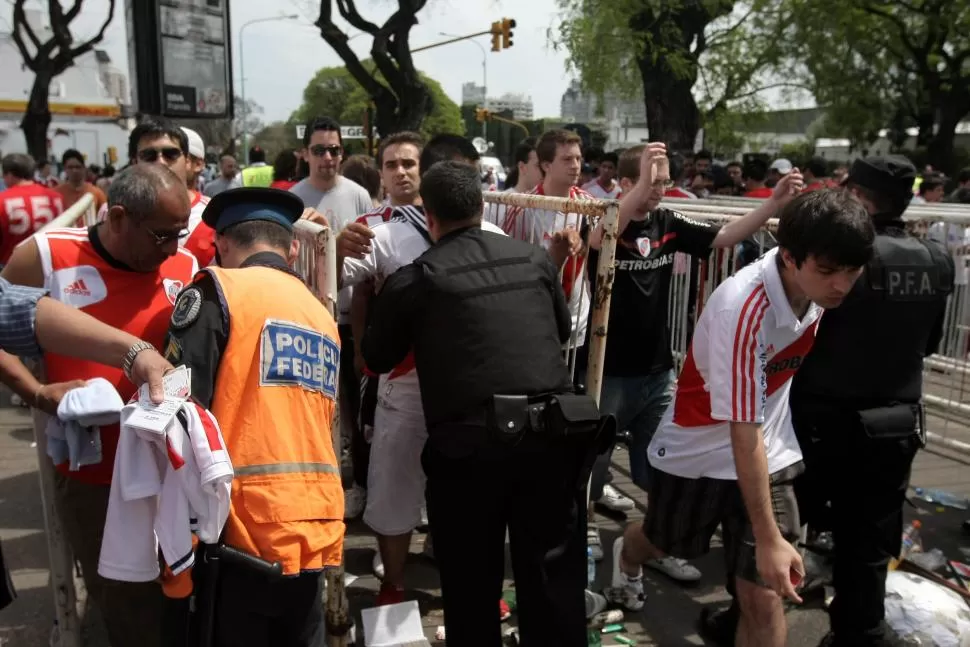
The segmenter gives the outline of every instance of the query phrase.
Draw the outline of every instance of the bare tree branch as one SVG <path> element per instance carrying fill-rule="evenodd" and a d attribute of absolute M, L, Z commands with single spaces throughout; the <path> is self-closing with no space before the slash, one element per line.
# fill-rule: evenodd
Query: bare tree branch
<path fill-rule="evenodd" d="M 379 96 L 388 90 L 374 78 L 364 66 L 348 44 L 348 37 L 332 21 L 332 7 L 331 0 L 321 0 L 321 8 L 320 15 L 315 24 L 320 30 L 322 38 L 331 46 L 345 64 L 348 71 L 367 93 L 372 96 Z"/>
<path fill-rule="evenodd" d="M 339 12 L 342 18 L 352 25 L 355 28 L 370 34 L 376 34 L 380 28 L 377 25 L 364 19 L 357 10 L 355 4 L 355 0 L 336 0 Z"/>
<path fill-rule="evenodd" d="M 109 6 L 106 18 L 97 34 L 78 47 L 70 50 L 66 57 L 66 60 L 61 71 L 71 64 L 76 58 L 92 50 L 94 46 L 100 43 L 103 39 L 107 29 L 114 15 L 116 4 L 116 0 L 109 0 Z M 82 0 L 78 0 L 79 5 Z"/>
<path fill-rule="evenodd" d="M 15 39 L 18 26 L 24 30 L 35 49 L 39 50 L 42 45 L 27 21 L 24 7 L 26 0 L 16 0 L 13 12 Z M 22 48 L 21 52 L 25 59 L 29 58 L 25 54 L 26 50 Z"/>
<path fill-rule="evenodd" d="M 65 51 L 69 51 L 73 43 L 73 38 L 70 31 L 69 21 L 65 19 L 59 0 L 48 1 L 50 23 L 54 41 L 61 52 Z"/>

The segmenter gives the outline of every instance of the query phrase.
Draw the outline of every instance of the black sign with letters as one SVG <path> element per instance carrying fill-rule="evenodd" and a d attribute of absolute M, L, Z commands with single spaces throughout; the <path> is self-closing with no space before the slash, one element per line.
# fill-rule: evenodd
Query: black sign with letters
<path fill-rule="evenodd" d="M 233 93 L 231 67 L 229 0 L 127 0 L 126 6 L 133 99 L 139 114 L 156 114 L 176 118 L 231 118 L 233 114 Z"/>

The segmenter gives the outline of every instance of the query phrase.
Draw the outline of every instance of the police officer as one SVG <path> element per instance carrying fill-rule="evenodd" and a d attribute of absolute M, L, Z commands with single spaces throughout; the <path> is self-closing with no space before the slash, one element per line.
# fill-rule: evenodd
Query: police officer
<path fill-rule="evenodd" d="M 202 220 L 215 230 L 221 267 L 206 267 L 178 297 L 171 321 L 166 354 L 171 363 L 185 365 L 192 370 L 192 395 L 218 419 L 234 469 L 230 516 L 224 532 L 223 544 L 268 563 L 280 563 L 283 577 L 273 579 L 263 569 L 234 565 L 222 559 L 215 605 L 215 644 L 221 647 L 320 646 L 323 640 L 322 569 L 341 563 L 344 530 L 342 486 L 331 435 L 339 360 L 339 337 L 334 319 L 287 263 L 299 253 L 292 226 L 304 211 L 301 199 L 286 191 L 264 188 L 237 188 L 216 195 L 206 207 Z"/>
<path fill-rule="evenodd" d="M 523 645 L 585 646 L 585 485 L 593 457 L 599 414 L 591 397 L 573 395 L 570 377 L 561 349 L 570 336 L 570 317 L 557 271 L 545 249 L 480 229 L 484 201 L 476 167 L 460 161 L 441 161 L 424 173 L 420 190 L 433 247 L 385 280 L 361 345 L 367 366 L 380 374 L 391 370 L 413 350 L 428 433 L 422 460 L 427 478 L 426 502 L 441 582 L 448 644 L 463 647 L 498 647 L 501 643 L 500 624 L 495 620 L 494 601 L 500 597 L 504 571 L 504 538 L 508 526 Z"/>
<path fill-rule="evenodd" d="M 905 230 L 902 216 L 911 198 L 916 170 L 906 158 L 891 156 L 860 159 L 853 163 L 845 185 L 866 205 L 876 228 L 873 259 L 840 307 L 827 311 L 821 321 L 813 349 L 795 377 L 791 397 L 793 420 L 804 454 L 806 474 L 798 484 L 800 509 L 810 527 L 833 530 L 835 599 L 830 610 L 831 630 L 821 644 L 838 647 L 863 647 L 895 644 L 884 624 L 885 582 L 889 560 L 899 553 L 902 528 L 902 508 L 912 463 L 925 431 L 921 401 L 923 358 L 934 352 L 941 338 L 946 301 L 954 282 L 954 264 L 946 252 L 936 243 L 911 237 Z"/>

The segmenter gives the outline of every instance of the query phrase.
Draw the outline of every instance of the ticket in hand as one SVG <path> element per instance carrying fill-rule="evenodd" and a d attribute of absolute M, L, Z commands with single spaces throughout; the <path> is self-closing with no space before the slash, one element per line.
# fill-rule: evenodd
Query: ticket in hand
<path fill-rule="evenodd" d="M 125 424 L 157 433 L 163 434 L 166 428 L 191 393 L 191 371 L 183 366 L 163 376 L 163 383 L 165 398 L 162 403 L 156 404 L 151 401 L 147 384 L 143 385 L 139 391 L 138 408 L 128 418 Z"/>

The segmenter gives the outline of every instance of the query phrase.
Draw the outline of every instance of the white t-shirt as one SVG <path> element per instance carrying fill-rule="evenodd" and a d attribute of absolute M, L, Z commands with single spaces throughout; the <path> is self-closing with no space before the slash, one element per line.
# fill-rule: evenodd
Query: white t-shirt
<path fill-rule="evenodd" d="M 967 266 L 968 256 L 964 253 L 970 245 L 970 229 L 961 225 L 942 222 L 937 222 L 930 226 L 928 232 L 928 238 L 942 245 L 950 252 L 955 264 L 955 285 L 968 285 L 968 270 Z"/>
<path fill-rule="evenodd" d="M 730 433 L 730 422 L 761 424 L 770 474 L 801 461 L 802 455 L 791 422 L 789 395 L 792 378 L 813 344 L 822 309 L 812 302 L 802 320 L 798 320 L 787 298 L 776 263 L 777 247 L 725 281 L 714 291 L 699 319 L 685 363 L 678 380 L 674 400 L 668 408 L 648 449 L 650 464 L 665 472 L 687 478 L 737 479 Z"/>
<path fill-rule="evenodd" d="M 609 190 L 604 189 L 599 183 L 598 180 L 595 179 L 582 186 L 581 188 L 597 199 L 616 199 L 621 192 L 621 189 L 618 182 L 614 180 L 612 188 Z"/>
<path fill-rule="evenodd" d="M 390 221 L 373 223 L 374 237 L 371 241 L 371 252 L 362 259 L 346 258 L 342 267 L 343 286 L 350 287 L 372 278 L 379 289 L 386 278 L 402 267 L 411 263 L 431 246 L 423 210 L 414 206 L 399 206 L 394 208 Z M 391 402 L 399 401 L 398 398 L 419 398 L 420 394 L 413 358 L 410 354 L 405 360 L 390 373 L 380 377 L 380 391 Z M 483 221 L 481 229 L 505 235 L 502 229 Z M 390 393 L 385 387 L 390 382 L 394 384 Z"/>

